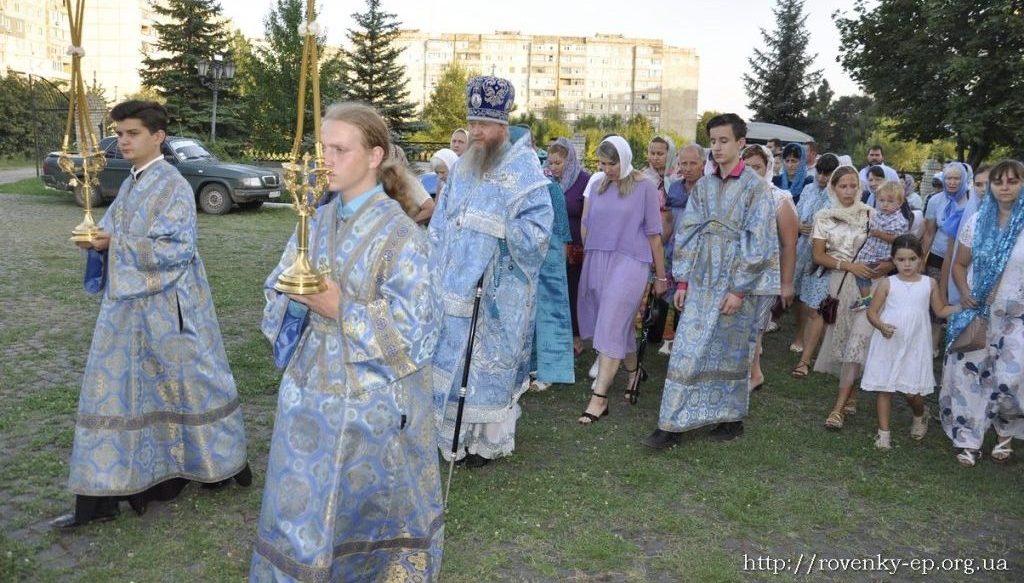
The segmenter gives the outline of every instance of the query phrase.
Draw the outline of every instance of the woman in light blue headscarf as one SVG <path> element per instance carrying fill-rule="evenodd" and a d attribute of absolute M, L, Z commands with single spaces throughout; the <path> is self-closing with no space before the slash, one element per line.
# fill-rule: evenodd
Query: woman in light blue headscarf
<path fill-rule="evenodd" d="M 783 168 L 781 173 L 772 179 L 772 183 L 776 186 L 791 193 L 794 204 L 798 204 L 800 196 L 805 185 L 813 181 L 813 177 L 808 176 L 806 158 L 806 148 L 799 143 L 790 143 L 785 146 L 782 153 L 783 163 Z"/>
<path fill-rule="evenodd" d="M 922 238 L 922 246 L 928 257 L 926 263 L 926 274 L 941 281 L 942 264 L 946 254 L 949 237 L 955 237 L 969 198 L 969 192 L 973 176 L 968 166 L 960 162 L 950 162 L 942 170 L 943 192 L 933 194 L 928 203 L 925 214 L 925 232 Z"/>
<path fill-rule="evenodd" d="M 1013 438 L 1024 439 L 1024 271 L 1024 197 L 1022 191 L 1024 163 L 1007 159 L 991 169 L 989 186 L 978 212 L 966 219 L 958 236 L 956 258 L 953 268 L 954 280 L 960 292 L 962 311 L 949 318 L 947 332 L 947 351 L 940 400 L 942 426 L 956 448 L 960 449 L 957 459 L 962 465 L 973 466 L 981 456 L 980 448 L 990 425 L 997 433 L 997 442 L 990 455 L 997 462 L 1006 461 L 1012 455 L 1011 443 Z M 949 350 L 952 343 L 976 319 L 986 323 L 984 348 L 962 353 Z"/>

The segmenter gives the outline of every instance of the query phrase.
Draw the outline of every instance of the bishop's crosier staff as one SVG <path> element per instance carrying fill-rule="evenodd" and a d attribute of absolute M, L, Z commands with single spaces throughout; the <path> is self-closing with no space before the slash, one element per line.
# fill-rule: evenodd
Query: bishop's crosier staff
<path fill-rule="evenodd" d="M 485 275 L 481 275 L 476 287 L 472 316 L 469 329 L 469 334 L 465 356 L 456 415 L 451 448 L 452 457 L 450 461 L 448 476 L 444 499 L 444 506 L 447 510 L 447 503 L 450 490 L 456 455 L 458 451 L 459 439 L 465 404 L 469 377 L 469 373 L 480 304 L 483 293 L 483 285 Z"/>

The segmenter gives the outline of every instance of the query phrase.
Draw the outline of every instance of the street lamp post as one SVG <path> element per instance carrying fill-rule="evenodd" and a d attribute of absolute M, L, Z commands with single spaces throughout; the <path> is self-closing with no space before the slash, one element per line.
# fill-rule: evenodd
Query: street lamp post
<path fill-rule="evenodd" d="M 220 89 L 224 88 L 234 77 L 236 68 L 233 62 L 218 55 L 211 59 L 202 59 L 197 64 L 198 74 L 201 84 L 212 91 L 213 99 L 210 136 L 211 143 L 216 141 L 216 128 L 218 93 Z"/>

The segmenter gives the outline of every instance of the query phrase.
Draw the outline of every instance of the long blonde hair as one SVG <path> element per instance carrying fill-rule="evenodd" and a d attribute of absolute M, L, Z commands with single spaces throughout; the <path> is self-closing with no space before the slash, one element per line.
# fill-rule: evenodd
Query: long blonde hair
<path fill-rule="evenodd" d="M 323 120 L 343 121 L 359 129 L 364 147 L 368 149 L 379 147 L 383 150 L 383 160 L 377 171 L 377 176 L 383 187 L 386 194 L 400 204 L 404 212 L 411 217 L 419 213 L 420 207 L 413 199 L 410 180 L 417 180 L 393 152 L 389 133 L 385 121 L 375 109 L 364 104 L 352 102 L 341 102 L 330 105 L 324 115 Z"/>

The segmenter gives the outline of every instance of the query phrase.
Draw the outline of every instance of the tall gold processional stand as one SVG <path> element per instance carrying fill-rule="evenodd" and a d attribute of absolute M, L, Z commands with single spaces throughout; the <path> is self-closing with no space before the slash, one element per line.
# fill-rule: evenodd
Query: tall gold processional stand
<path fill-rule="evenodd" d="M 93 190 L 99 188 L 99 174 L 105 166 L 106 161 L 90 122 L 85 86 L 81 69 L 81 61 L 84 56 L 82 45 L 82 33 L 85 0 L 65 0 L 69 20 L 72 45 L 68 50 L 72 57 L 72 74 L 69 91 L 69 104 L 64 137 L 60 154 L 58 158 L 58 165 L 69 177 L 69 186 L 75 189 L 80 189 L 84 210 L 83 220 L 72 231 L 71 240 L 77 242 L 91 242 L 100 230 L 93 219 L 92 212 Z M 81 159 L 81 169 L 75 162 L 69 149 L 75 132 L 76 121 L 78 128 L 78 143 Z"/>
<path fill-rule="evenodd" d="M 313 269 L 309 259 L 309 220 L 315 213 L 317 203 L 327 190 L 329 170 L 325 167 L 321 139 L 321 112 L 318 55 L 316 43 L 317 26 L 315 22 L 314 0 L 307 0 L 305 20 L 299 31 L 304 35 L 304 48 L 301 63 L 297 105 L 297 123 L 290 161 L 283 164 L 285 189 L 291 194 L 293 207 L 298 216 L 297 253 L 293 263 L 280 274 L 274 288 L 280 292 L 301 295 L 315 294 L 327 290 L 323 275 Z M 300 155 L 304 124 L 304 115 L 307 79 L 312 79 L 314 139 L 315 146 L 313 156 L 308 152 Z"/>

